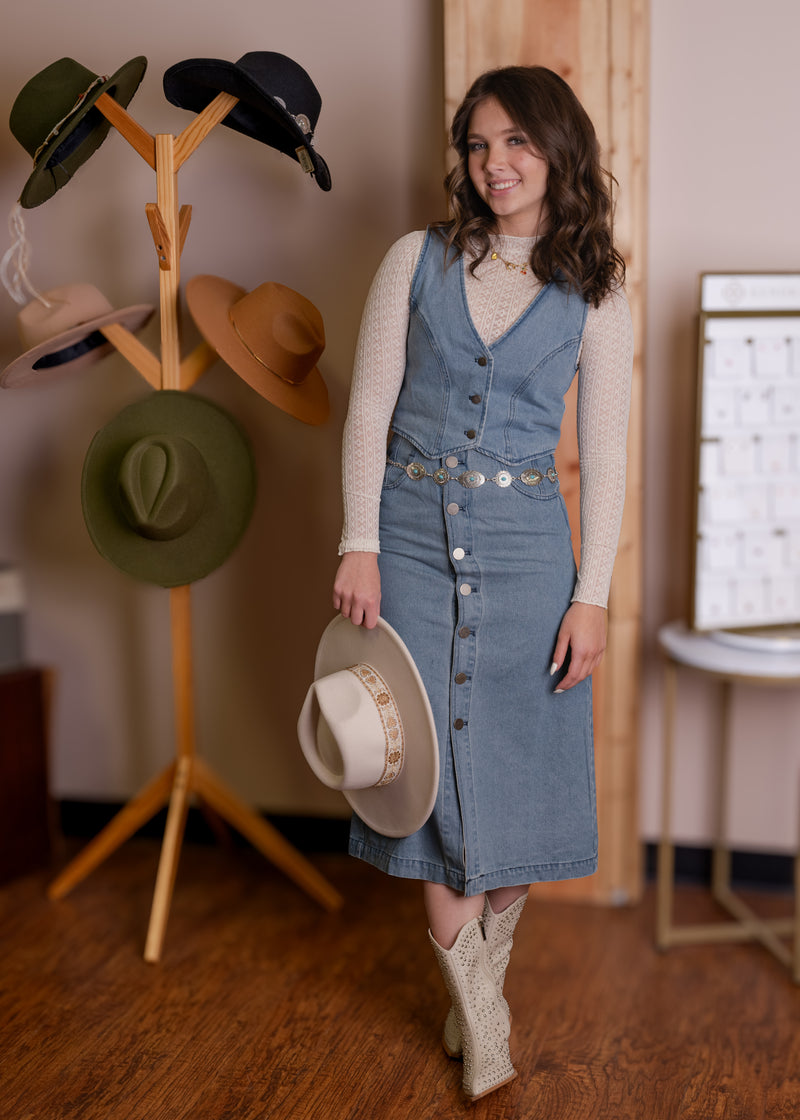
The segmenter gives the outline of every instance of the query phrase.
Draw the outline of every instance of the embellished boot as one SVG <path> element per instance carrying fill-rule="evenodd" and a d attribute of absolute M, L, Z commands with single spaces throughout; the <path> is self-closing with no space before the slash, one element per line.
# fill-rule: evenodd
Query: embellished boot
<path fill-rule="evenodd" d="M 482 919 L 489 965 L 494 977 L 498 994 L 511 1022 L 510 1010 L 502 994 L 505 975 L 509 960 L 513 939 L 513 934 L 528 896 L 524 894 L 499 914 L 495 914 L 487 897 L 484 904 Z M 461 1038 L 454 1010 L 451 1006 L 445 1024 L 442 1039 L 444 1049 L 450 1058 L 459 1059 L 462 1054 Z"/>
<path fill-rule="evenodd" d="M 450 996 L 461 1042 L 464 1065 L 463 1088 L 467 1096 L 473 1101 L 509 1082 L 517 1076 L 510 1059 L 508 1039 L 510 1029 L 507 1009 L 498 993 L 488 958 L 481 920 L 473 917 L 461 930 L 451 950 L 444 950 L 429 933 L 434 952 Z"/>

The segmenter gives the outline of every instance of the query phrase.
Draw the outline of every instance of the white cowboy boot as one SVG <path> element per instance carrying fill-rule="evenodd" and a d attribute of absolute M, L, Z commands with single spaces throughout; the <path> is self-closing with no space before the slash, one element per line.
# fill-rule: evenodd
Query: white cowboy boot
<path fill-rule="evenodd" d="M 461 929 L 452 950 L 444 950 L 429 933 L 431 943 L 451 999 L 461 1041 L 464 1065 L 463 1090 L 474 1101 L 510 1081 L 517 1076 L 509 1055 L 508 1038 L 510 1029 L 507 1010 L 497 992 L 494 977 L 489 964 L 480 918 L 474 918 Z"/>
<path fill-rule="evenodd" d="M 486 896 L 482 917 L 489 965 L 494 976 L 498 993 L 511 1021 L 511 1016 L 506 1002 L 502 995 L 505 975 L 511 951 L 514 931 L 528 897 L 525 893 L 502 912 L 495 914 Z M 462 1053 L 461 1038 L 454 1010 L 451 1008 L 446 1019 L 442 1039 L 443 1048 L 451 1058 L 460 1058 Z"/>

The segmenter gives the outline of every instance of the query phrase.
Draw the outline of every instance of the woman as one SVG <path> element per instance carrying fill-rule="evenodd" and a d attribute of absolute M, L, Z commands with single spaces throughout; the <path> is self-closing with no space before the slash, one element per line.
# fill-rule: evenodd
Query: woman
<path fill-rule="evenodd" d="M 454 117 L 450 138 L 459 160 L 446 180 L 451 219 L 402 238 L 390 249 L 372 284 L 361 326 L 344 443 L 345 521 L 333 605 L 356 625 L 373 627 L 380 612 L 403 637 L 424 679 L 436 720 L 442 776 L 435 810 L 426 825 L 411 837 L 388 841 L 353 818 L 350 851 L 391 874 L 422 879 L 431 941 L 453 1003 L 443 1037 L 447 1052 L 464 1058 L 464 1090 L 473 1100 L 515 1077 L 508 1050 L 509 1014 L 502 990 L 512 935 L 532 882 L 587 875 L 596 870 L 597 852 L 590 677 L 605 651 L 607 599 L 623 506 L 632 348 L 630 314 L 621 288 L 625 269 L 611 236 L 611 200 L 592 123 L 566 82 L 544 67 L 507 67 L 476 79 Z M 554 461 L 567 388 L 579 372 L 578 429 L 581 470 L 581 564 L 577 573 Z"/>

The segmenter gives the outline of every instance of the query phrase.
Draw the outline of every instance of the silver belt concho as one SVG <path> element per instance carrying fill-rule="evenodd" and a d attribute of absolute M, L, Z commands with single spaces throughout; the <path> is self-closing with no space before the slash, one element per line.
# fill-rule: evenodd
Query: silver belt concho
<path fill-rule="evenodd" d="M 513 480 L 521 481 L 524 485 L 532 487 L 538 486 L 545 478 L 555 483 L 559 480 L 555 467 L 549 467 L 543 472 L 531 467 L 518 476 L 513 476 L 508 470 L 501 470 L 489 478 L 479 471 L 471 470 L 466 471 L 457 476 L 451 474 L 447 468 L 441 467 L 430 473 L 423 464 L 416 462 L 405 464 L 387 458 L 387 464 L 403 469 L 409 478 L 415 481 L 425 478 L 432 478 L 438 485 L 443 486 L 448 482 L 453 481 L 468 489 L 476 489 L 488 481 L 502 488 L 510 486 Z"/>

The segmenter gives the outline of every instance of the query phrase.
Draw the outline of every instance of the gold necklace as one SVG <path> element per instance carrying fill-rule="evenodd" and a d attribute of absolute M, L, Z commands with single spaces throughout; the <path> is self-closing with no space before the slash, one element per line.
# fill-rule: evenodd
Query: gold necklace
<path fill-rule="evenodd" d="M 528 263 L 520 264 L 507 260 L 501 256 L 494 250 L 491 255 L 491 260 L 500 260 L 505 266 L 507 270 L 519 270 L 522 275 L 526 275 L 529 268 Z"/>

